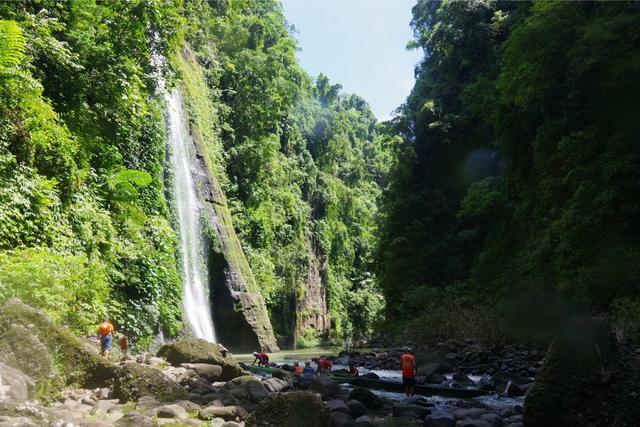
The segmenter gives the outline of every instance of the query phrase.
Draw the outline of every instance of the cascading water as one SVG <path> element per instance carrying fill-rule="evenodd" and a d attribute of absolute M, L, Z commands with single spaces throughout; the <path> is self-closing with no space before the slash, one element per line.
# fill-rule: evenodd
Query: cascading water
<path fill-rule="evenodd" d="M 205 339 L 214 343 L 216 339 L 212 319 L 208 292 L 206 286 L 208 275 L 204 256 L 205 252 L 199 221 L 200 208 L 190 165 L 195 156 L 195 148 L 189 134 L 181 97 L 177 89 L 170 93 L 166 90 L 162 90 L 167 110 L 167 138 L 171 153 L 171 163 L 174 174 L 174 193 L 183 265 L 183 286 L 184 294 L 183 303 L 186 317 L 196 337 Z"/>

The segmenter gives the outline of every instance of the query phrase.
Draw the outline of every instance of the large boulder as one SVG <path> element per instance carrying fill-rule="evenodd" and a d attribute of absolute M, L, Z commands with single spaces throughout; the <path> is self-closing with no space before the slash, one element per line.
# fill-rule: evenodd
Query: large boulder
<path fill-rule="evenodd" d="M 186 399 L 188 395 L 185 389 L 177 383 L 166 376 L 159 370 L 133 362 L 130 362 L 118 367 L 113 386 L 114 396 L 124 403 L 130 401 L 136 401 L 145 396 L 150 396 L 161 401 L 170 401 L 182 399 Z"/>
<path fill-rule="evenodd" d="M 57 324 L 40 310 L 33 308 L 16 299 L 8 299 L 0 308 L 0 361 L 23 372 L 36 382 L 40 397 L 50 397 L 61 389 L 63 385 L 72 385 L 93 388 L 102 386 L 115 376 L 115 365 L 101 358 L 95 349 L 85 344 L 67 329 Z"/>
<path fill-rule="evenodd" d="M 185 363 L 194 364 L 208 364 L 220 366 L 222 370 L 220 377 L 220 381 L 227 381 L 240 376 L 248 374 L 230 354 L 223 356 L 218 346 L 205 340 L 196 338 L 185 338 L 164 346 L 159 350 L 157 355 L 164 358 L 175 367 Z"/>
<path fill-rule="evenodd" d="M 34 381 L 28 376 L 21 371 L 13 368 L 1 362 L 0 363 L 0 400 L 13 399 L 23 401 L 33 396 L 35 385 Z"/>
<path fill-rule="evenodd" d="M 222 367 L 218 365 L 209 364 L 203 363 L 182 363 L 181 367 L 193 370 L 197 374 L 201 377 L 207 380 L 212 381 L 217 381 L 221 379 L 222 373 Z"/>
<path fill-rule="evenodd" d="M 424 419 L 431 413 L 430 409 L 419 405 L 401 403 L 397 403 L 393 405 L 393 417 L 404 417 L 411 418 Z"/>
<path fill-rule="evenodd" d="M 428 416 L 425 420 L 424 427 L 456 427 L 457 422 L 454 416 L 450 414 L 444 413 L 440 413 L 438 414 L 433 414 Z"/>
<path fill-rule="evenodd" d="M 637 401 L 640 370 L 636 357 L 617 344 L 613 335 L 605 321 L 600 319 L 575 319 L 564 326 L 548 350 L 533 386 L 529 388 L 525 399 L 524 416 L 524 424 L 533 427 L 556 425 L 570 426 L 595 425 L 636 425 L 640 419 L 640 406 Z"/>
<path fill-rule="evenodd" d="M 236 378 L 226 383 L 223 390 L 237 399 L 243 399 L 255 403 L 260 401 L 267 397 L 268 393 L 262 382 L 258 379 L 250 375 Z"/>
<path fill-rule="evenodd" d="M 330 411 L 321 399 L 315 394 L 303 391 L 298 391 L 282 394 L 274 394 L 269 396 L 261 402 L 250 416 L 246 422 L 246 427 L 297 427 L 301 426 L 310 427 L 328 427 L 330 424 Z"/>
<path fill-rule="evenodd" d="M 367 408 L 372 409 L 380 409 L 384 405 L 384 401 L 378 396 L 370 390 L 366 388 L 360 387 L 356 387 L 351 391 L 349 398 L 363 403 Z"/>
<path fill-rule="evenodd" d="M 331 427 L 355 427 L 355 422 L 353 418 L 348 414 L 341 412 L 331 412 L 330 419 Z"/>
<path fill-rule="evenodd" d="M 310 390 L 319 394 L 326 398 L 336 396 L 340 392 L 340 388 L 338 383 L 334 380 L 326 376 L 316 376 L 313 380 L 310 386 Z"/>

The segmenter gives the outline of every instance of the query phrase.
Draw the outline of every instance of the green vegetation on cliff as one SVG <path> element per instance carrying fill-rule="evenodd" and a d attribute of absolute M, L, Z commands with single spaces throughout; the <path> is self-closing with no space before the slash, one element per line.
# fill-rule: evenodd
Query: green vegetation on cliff
<path fill-rule="evenodd" d="M 165 2 L 77 1 L 4 2 L 0 5 L 1 33 L 0 38 L 0 266 L 0 299 L 16 295 L 28 303 L 43 308 L 56 319 L 70 324 L 78 333 L 93 333 L 98 318 L 107 313 L 122 329 L 146 342 L 161 329 L 173 336 L 181 329 L 180 288 L 174 253 L 175 237 L 167 218 L 163 184 L 164 139 L 161 106 L 153 97 L 155 84 L 150 63 L 150 32 L 160 35 L 158 49 L 167 53 L 175 43 L 181 22 L 176 6 Z"/>
<path fill-rule="evenodd" d="M 0 3 L 0 268 L 0 299 L 16 296 L 47 311 L 55 320 L 71 325 L 78 333 L 91 333 L 99 318 L 105 314 L 143 346 L 160 331 L 174 337 L 182 328 L 181 293 L 175 234 L 165 196 L 164 169 L 165 151 L 161 100 L 156 95 L 157 76 L 152 65 L 152 50 L 168 58 L 169 85 L 182 85 L 195 139 L 203 145 L 209 167 L 228 199 L 228 207 L 215 205 L 220 220 L 234 224 L 249 263 L 238 263 L 252 287 L 262 292 L 277 332 L 283 342 L 291 342 L 298 333 L 312 343 L 320 334 L 340 339 L 346 334 L 367 335 L 382 306 L 371 264 L 376 232 L 376 208 L 390 161 L 391 138 L 377 137 L 375 119 L 364 99 L 342 93 L 321 74 L 315 82 L 300 68 L 295 57 L 296 45 L 277 1 L 206 2 L 202 1 L 45 1 Z M 321 316 L 323 325 L 314 325 L 316 316 Z"/>
<path fill-rule="evenodd" d="M 571 312 L 611 312 L 621 325 L 637 319 L 639 248 L 640 229 L 638 123 L 640 55 L 638 50 L 640 15 L 637 4 L 625 2 L 420 2 L 413 8 L 414 45 L 426 51 L 413 89 L 390 131 L 404 136 L 384 204 L 385 216 L 378 260 L 390 318 L 423 315 L 418 321 L 428 326 L 424 337 L 436 339 L 452 335 L 493 334 L 513 320 L 539 319 L 555 305 Z"/>

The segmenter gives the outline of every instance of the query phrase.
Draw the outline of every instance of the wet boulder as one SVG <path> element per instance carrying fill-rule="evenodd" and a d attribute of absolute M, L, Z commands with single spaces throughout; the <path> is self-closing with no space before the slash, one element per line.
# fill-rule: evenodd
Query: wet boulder
<path fill-rule="evenodd" d="M 354 418 L 357 418 L 366 414 L 367 408 L 363 403 L 357 400 L 348 400 L 347 404 L 350 410 L 351 414 Z"/>
<path fill-rule="evenodd" d="M 297 427 L 301 426 L 310 427 L 328 427 L 330 424 L 330 411 L 318 395 L 303 391 L 297 391 L 295 392 L 269 395 L 266 399 L 262 400 L 248 418 L 245 425 L 247 427 Z"/>
<path fill-rule="evenodd" d="M 115 366 L 99 356 L 96 349 L 83 342 L 67 329 L 55 324 L 52 319 L 38 309 L 29 306 L 14 298 L 8 300 L 0 306 L 0 361 L 13 368 L 21 371 L 35 381 L 39 389 L 45 393 L 54 393 L 66 384 L 80 385 L 87 388 L 101 387 L 115 376 Z M 54 372 L 54 355 L 57 368 Z"/>
<path fill-rule="evenodd" d="M 251 402 L 256 403 L 266 398 L 268 394 L 267 390 L 261 381 L 254 377 L 249 375 L 236 378 L 226 383 L 224 387 L 224 391 L 237 399 L 243 399 Z"/>
<path fill-rule="evenodd" d="M 400 403 L 395 403 L 393 406 L 393 417 L 404 417 L 411 418 L 424 419 L 431 413 L 430 409 L 420 405 Z"/>
<path fill-rule="evenodd" d="M 450 414 L 444 413 L 437 414 L 432 414 L 428 416 L 425 420 L 424 427 L 456 427 L 457 422 L 454 416 Z"/>
<path fill-rule="evenodd" d="M 248 374 L 230 354 L 224 356 L 220 351 L 219 346 L 202 339 L 194 338 L 185 338 L 164 346 L 159 350 L 157 355 L 164 358 L 170 363 L 175 366 L 179 366 L 184 363 L 217 365 L 221 367 L 222 371 L 219 379 L 222 381 L 228 381 L 234 378 Z"/>
<path fill-rule="evenodd" d="M 316 376 L 313 380 L 311 384 L 309 389 L 314 392 L 318 393 L 325 398 L 332 397 L 336 395 L 340 392 L 340 388 L 338 383 L 334 380 L 326 376 Z"/>
<path fill-rule="evenodd" d="M 351 412 L 349 407 L 344 401 L 339 399 L 334 399 L 336 400 L 330 400 L 326 402 L 326 404 L 329 409 L 332 413 L 335 412 L 341 412 L 346 414 L 350 414 Z"/>
<path fill-rule="evenodd" d="M 23 401 L 33 396 L 33 392 L 35 391 L 35 381 L 21 371 L 13 368 L 1 362 L 0 363 L 0 400 L 9 399 L 14 399 L 19 401 Z"/>
<path fill-rule="evenodd" d="M 330 423 L 331 427 L 355 427 L 355 420 L 348 414 L 341 412 L 332 412 L 330 416 Z"/>
<path fill-rule="evenodd" d="M 349 398 L 360 402 L 364 404 L 367 408 L 372 409 L 380 409 L 384 405 L 384 401 L 378 396 L 370 390 L 366 388 L 360 387 L 356 387 L 350 394 Z"/>
<path fill-rule="evenodd" d="M 211 381 L 218 381 L 222 376 L 222 367 L 218 365 L 209 364 L 203 363 L 182 363 L 181 367 L 195 371 L 196 374 L 205 379 Z"/>
<path fill-rule="evenodd" d="M 187 398 L 187 392 L 181 385 L 170 379 L 157 369 L 134 362 L 128 362 L 117 368 L 113 388 L 114 396 L 124 403 L 130 401 L 136 401 L 145 396 L 150 396 L 160 401 L 169 401 Z"/>

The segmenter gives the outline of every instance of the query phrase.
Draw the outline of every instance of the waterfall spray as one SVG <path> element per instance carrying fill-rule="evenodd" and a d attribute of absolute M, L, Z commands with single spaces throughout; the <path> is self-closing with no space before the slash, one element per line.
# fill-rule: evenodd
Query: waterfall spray
<path fill-rule="evenodd" d="M 205 339 L 214 343 L 216 339 L 211 313 L 207 284 L 208 274 L 204 255 L 205 251 L 199 221 L 200 208 L 190 165 L 195 156 L 195 148 L 189 133 L 180 93 L 177 89 L 170 93 L 162 89 L 167 109 L 167 139 L 171 154 L 171 164 L 174 174 L 174 193 L 183 268 L 182 276 L 184 295 L 183 302 L 186 318 L 196 337 Z"/>

